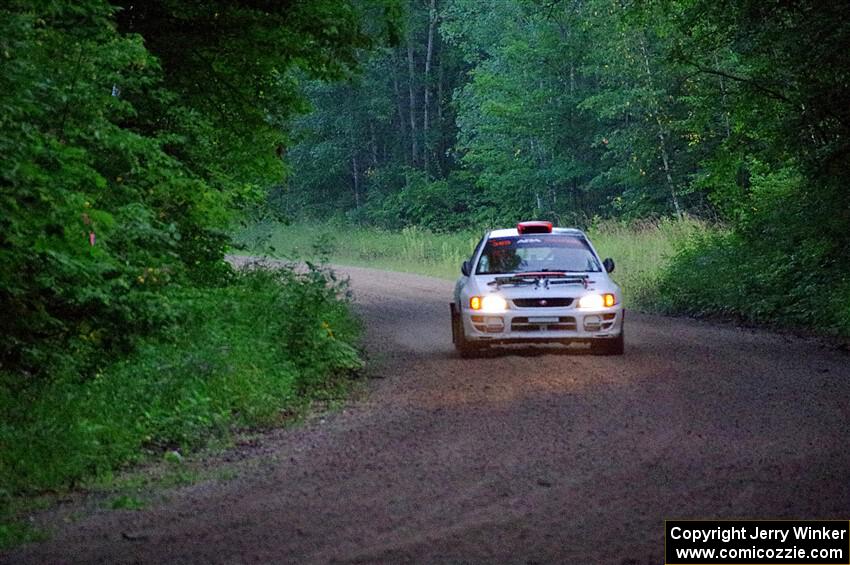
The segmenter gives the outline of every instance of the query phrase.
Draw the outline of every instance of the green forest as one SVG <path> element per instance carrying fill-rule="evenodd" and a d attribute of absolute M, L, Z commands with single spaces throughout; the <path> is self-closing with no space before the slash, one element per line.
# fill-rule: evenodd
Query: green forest
<path fill-rule="evenodd" d="M 369 264 L 382 247 L 392 269 L 438 254 L 457 268 L 482 231 L 534 218 L 589 229 L 629 255 L 622 281 L 633 281 L 634 306 L 675 314 L 712 316 L 827 335 L 850 336 L 850 139 L 850 21 L 845 4 L 806 0 L 198 0 L 9 0 L 0 7 L 0 543 L 27 535 L 5 519 L 20 496 L 83 486 L 167 450 L 196 448 L 234 428 L 273 425 L 314 400 L 337 397 L 362 364 L 349 289 L 318 258 L 339 258 L 322 234 L 351 234 L 350 242 L 364 240 L 355 262 Z M 236 270 L 224 256 L 259 251 L 310 261 L 307 269 Z M 298 256 L 291 246 L 300 237 L 305 242 Z"/>
<path fill-rule="evenodd" d="M 850 333 L 850 197 L 843 176 L 848 170 L 850 28 L 845 5 L 800 1 L 706 1 L 428 0 L 402 5 L 403 37 L 395 44 L 360 53 L 360 73 L 339 83 L 308 82 L 304 88 L 314 111 L 295 119 L 286 158 L 292 174 L 269 194 L 269 203 L 285 218 L 331 219 L 393 231 L 414 226 L 438 232 L 511 226 L 521 219 L 543 218 L 561 225 L 590 226 L 607 220 L 637 222 L 668 217 L 695 220 L 707 227 L 678 245 L 675 255 L 660 274 L 653 303 L 670 312 L 731 316 L 751 322 L 799 325 L 825 332 Z"/>

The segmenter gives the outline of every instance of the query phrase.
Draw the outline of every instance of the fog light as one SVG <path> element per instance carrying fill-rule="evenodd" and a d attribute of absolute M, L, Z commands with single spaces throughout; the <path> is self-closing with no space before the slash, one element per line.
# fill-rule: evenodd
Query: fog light
<path fill-rule="evenodd" d="M 504 327 L 504 321 L 502 317 L 487 316 L 484 321 L 487 331 L 502 331 Z"/>
<path fill-rule="evenodd" d="M 584 319 L 584 327 L 585 331 L 598 331 L 601 326 L 601 320 L 599 316 L 586 316 Z"/>

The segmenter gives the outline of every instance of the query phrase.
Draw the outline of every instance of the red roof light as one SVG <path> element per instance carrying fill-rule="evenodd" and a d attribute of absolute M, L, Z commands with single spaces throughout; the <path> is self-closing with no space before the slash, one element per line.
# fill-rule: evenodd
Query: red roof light
<path fill-rule="evenodd" d="M 551 233 L 553 225 L 552 222 L 544 221 L 525 221 L 517 224 L 517 230 L 520 235 L 538 233 Z"/>

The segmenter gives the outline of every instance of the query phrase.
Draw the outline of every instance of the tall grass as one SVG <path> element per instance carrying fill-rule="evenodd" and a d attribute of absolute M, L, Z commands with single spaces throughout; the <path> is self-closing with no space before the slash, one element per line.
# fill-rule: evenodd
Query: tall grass
<path fill-rule="evenodd" d="M 237 235 L 236 240 L 244 245 L 247 253 L 267 254 L 294 260 L 305 260 L 325 258 L 336 264 L 416 273 L 443 278 L 454 278 L 459 271 L 460 264 L 467 259 L 482 234 L 475 232 L 463 232 L 451 234 L 435 234 L 427 230 L 413 227 L 393 232 L 378 229 L 330 224 L 312 224 L 302 223 L 286 225 L 274 223 L 256 224 Z"/>
<path fill-rule="evenodd" d="M 602 257 L 612 257 L 615 261 L 616 267 L 612 276 L 623 289 L 625 303 L 630 307 L 646 310 L 657 310 L 659 285 L 676 253 L 693 235 L 710 232 L 714 229 L 692 218 L 674 219 L 666 218 L 659 220 L 632 222 L 601 222 L 589 229 L 588 234 L 593 244 Z"/>
<path fill-rule="evenodd" d="M 460 264 L 469 257 L 483 231 L 471 231 L 449 234 L 435 233 L 419 228 L 408 228 L 395 232 L 363 227 L 328 224 L 290 224 L 265 223 L 252 226 L 238 235 L 237 239 L 249 253 L 267 253 L 280 257 L 304 260 L 321 256 L 337 264 L 368 267 L 429 275 L 452 280 L 459 275 Z M 636 223 L 614 222 L 599 222 L 588 230 L 589 237 L 602 257 L 612 257 L 617 264 L 613 277 L 623 287 L 626 303 L 632 307 L 651 309 L 655 303 L 655 289 L 662 272 L 677 249 L 693 234 L 705 232 L 709 228 L 695 220 L 686 218 L 681 220 L 666 219 Z"/>

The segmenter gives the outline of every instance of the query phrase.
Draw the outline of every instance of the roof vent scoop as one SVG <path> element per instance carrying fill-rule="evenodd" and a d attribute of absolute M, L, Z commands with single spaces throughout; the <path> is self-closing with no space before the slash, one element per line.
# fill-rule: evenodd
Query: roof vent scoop
<path fill-rule="evenodd" d="M 551 233 L 553 226 L 552 222 L 544 221 L 526 221 L 517 223 L 517 230 L 520 235 L 528 234 L 547 233 Z"/>

